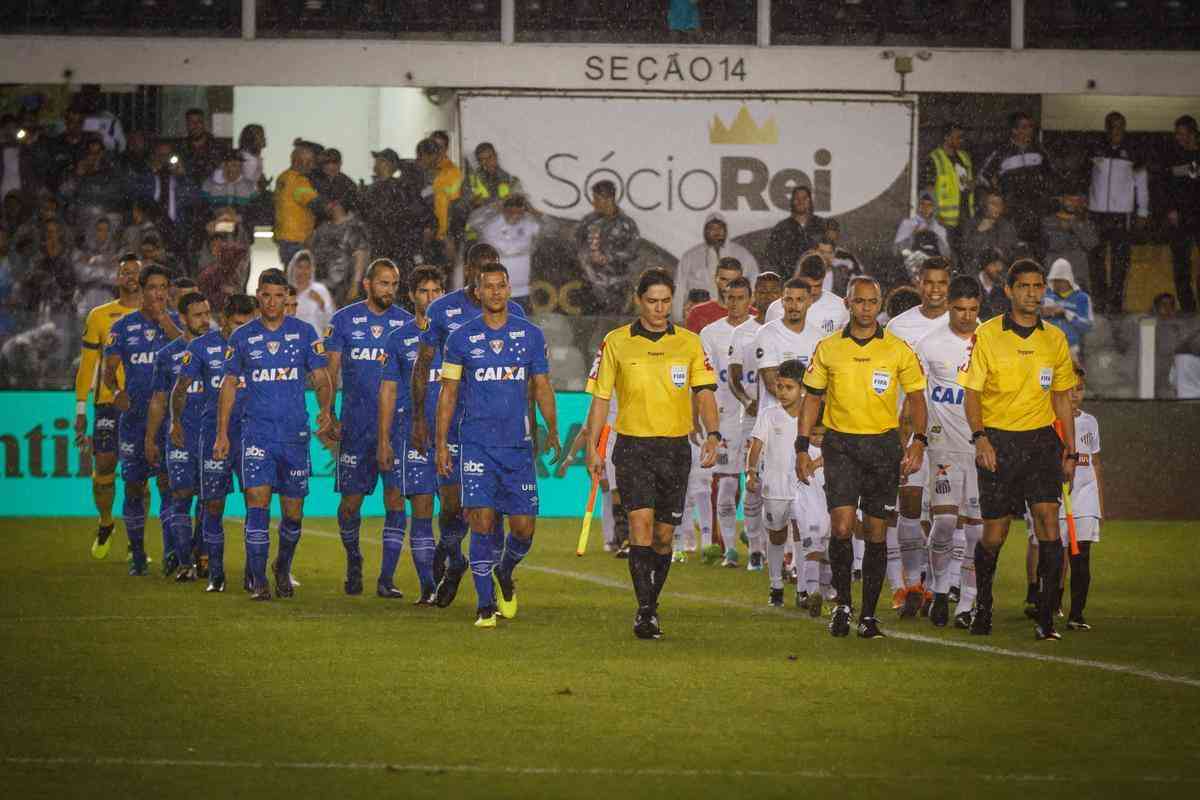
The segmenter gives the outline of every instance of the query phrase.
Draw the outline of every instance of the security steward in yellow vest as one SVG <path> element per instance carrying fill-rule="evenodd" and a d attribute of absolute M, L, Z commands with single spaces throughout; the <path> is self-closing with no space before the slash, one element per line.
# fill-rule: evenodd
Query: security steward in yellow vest
<path fill-rule="evenodd" d="M 642 272 L 635 290 L 640 317 L 631 324 L 614 329 L 604 338 L 586 386 L 593 398 L 587 419 L 587 461 L 594 481 L 604 478 L 604 453 L 597 448 L 599 434 L 606 421 L 613 391 L 621 398 L 614 425 L 617 438 L 613 451 L 616 485 L 629 518 L 630 540 L 628 562 L 638 604 L 633 633 L 640 639 L 662 639 L 656 606 L 671 565 L 674 530 L 681 523 L 692 458 L 689 440 L 697 416 L 706 434 L 701 451 L 701 465 L 713 466 L 721 440 L 716 399 L 717 379 L 697 334 L 669 322 L 675 280 L 661 267 Z"/>
<path fill-rule="evenodd" d="M 495 147 L 491 142 L 482 142 L 474 148 L 477 166 L 468 172 L 465 196 L 469 208 L 463 209 L 463 220 L 473 210 L 493 201 L 502 201 L 520 189 L 520 181 L 500 168 Z M 468 226 L 466 230 L 466 238 L 471 241 L 478 239 L 478 233 Z"/>
<path fill-rule="evenodd" d="M 916 433 L 905 452 L 899 437 L 899 389 L 906 393 L 914 431 L 926 430 L 925 376 L 917 356 L 908 344 L 878 323 L 882 297 L 878 282 L 866 276 L 855 276 L 848 285 L 846 302 L 851 320 L 842 330 L 818 341 L 804 379 L 805 395 L 795 444 L 797 476 L 807 484 L 815 469 L 808 454 L 809 438 L 824 399 L 823 425 L 826 429 L 823 445 L 826 502 L 831 516 L 830 560 L 837 597 L 830 624 L 831 635 L 841 638 L 849 634 L 851 611 L 852 532 L 858 508 L 862 509 L 865 547 L 862 564 L 863 586 L 858 635 L 863 638 L 883 637 L 875 613 L 886 570 L 886 518 L 894 511 L 900 477 L 918 470 L 928 441 L 923 433 Z"/>
<path fill-rule="evenodd" d="M 962 129 L 960 124 L 952 122 L 945 126 L 942 144 L 931 152 L 922 169 L 920 185 L 933 194 L 936 206 L 936 218 L 946 229 L 952 244 L 957 252 L 960 236 L 960 223 L 974 217 L 974 190 L 975 180 L 972 161 L 969 154 L 962 147 Z"/>
<path fill-rule="evenodd" d="M 1044 273 L 1036 260 L 1020 259 L 1009 268 L 1006 291 L 1013 309 L 978 326 L 965 367 L 959 372 L 958 383 L 964 387 L 964 410 L 976 450 L 980 505 L 985 528 L 974 555 L 978 596 L 970 633 L 983 636 L 991 632 L 993 598 L 992 587 L 998 556 L 1013 516 L 1021 517 L 1029 507 L 1039 545 L 1037 640 L 1061 639 L 1053 625 L 1062 559 L 1059 525 L 1059 507 L 1062 483 L 1071 481 L 1079 455 L 1074 451 L 1074 419 L 1068 391 L 1078 382 L 1066 337 L 1059 328 L 1043 323 L 1038 314 L 1046 288 Z M 1061 441 L 1055 430 L 1056 419 L 1060 424 Z"/>

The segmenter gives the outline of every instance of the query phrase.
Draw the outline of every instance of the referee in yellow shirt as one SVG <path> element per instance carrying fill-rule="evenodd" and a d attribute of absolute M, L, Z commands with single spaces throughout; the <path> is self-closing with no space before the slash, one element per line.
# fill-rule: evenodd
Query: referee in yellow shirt
<path fill-rule="evenodd" d="M 965 389 L 964 410 L 976 450 L 983 532 L 974 554 L 978 594 L 970 633 L 981 636 L 991 633 L 994 578 L 998 556 L 1013 516 L 1022 517 L 1028 504 L 1039 545 L 1038 579 L 1039 583 L 1038 617 L 1035 635 L 1038 640 L 1060 640 L 1053 626 L 1062 556 L 1058 512 L 1062 482 L 1072 480 L 1078 455 L 1063 448 L 1061 441 L 1075 443 L 1073 412 L 1068 394 L 1078 381 L 1065 335 L 1057 327 L 1043 323 L 1038 315 L 1046 289 L 1044 274 L 1038 262 L 1022 258 L 1009 267 L 1006 291 L 1012 306 L 1011 312 L 992 318 L 978 327 L 964 368 L 959 372 L 958 381 Z M 1060 440 L 1053 427 L 1056 419 L 1062 424 L 1064 437 Z"/>
<path fill-rule="evenodd" d="M 826 429 L 822 446 L 826 499 L 831 518 L 829 557 L 836 597 L 829 628 L 834 637 L 846 637 L 850 631 L 853 552 L 851 537 L 858 509 L 862 508 L 865 549 L 862 564 L 862 602 L 857 629 L 859 637 L 870 639 L 883 637 L 875 613 L 886 570 L 886 519 L 894 512 L 900 477 L 920 468 L 927 439 L 917 432 L 905 453 L 899 437 L 898 389 L 905 391 L 914 431 L 926 430 L 925 377 L 917 356 L 905 341 L 885 330 L 877 321 L 883 299 L 878 281 L 865 276 L 852 277 L 845 300 L 851 320 L 842 330 L 818 341 L 804 379 L 805 396 L 795 445 L 797 475 L 806 484 L 815 470 L 808 454 L 809 438 L 824 398 L 823 423 Z"/>
<path fill-rule="evenodd" d="M 90 449 L 93 461 L 92 485 L 93 497 L 99 517 L 97 534 L 91 548 L 92 558 L 103 559 L 108 556 L 114 525 L 112 511 L 115 495 L 115 475 L 118 453 L 118 422 L 120 413 L 113 404 L 113 393 L 99 378 L 104 346 L 114 323 L 141 306 L 141 289 L 138 281 L 142 264 L 134 253 L 126 253 L 119 259 L 116 285 L 118 298 L 94 308 L 87 315 L 82 341 L 81 356 L 75 382 L 76 405 L 75 430 L 75 443 L 82 451 Z M 93 436 L 87 437 L 86 405 L 89 394 L 94 394 Z M 123 383 L 123 375 L 118 371 L 118 380 Z"/>
<path fill-rule="evenodd" d="M 640 318 L 609 333 L 601 344 L 586 389 L 593 397 L 587 421 L 588 468 L 597 480 L 604 477 L 604 453 L 597 450 L 597 438 L 608 417 L 609 402 L 615 390 L 620 399 L 615 425 L 616 441 L 613 454 L 617 490 L 628 513 L 630 543 L 628 561 L 638 605 L 633 634 L 642 639 L 662 639 L 657 613 L 658 599 L 671 566 L 674 529 L 681 523 L 691 461 L 689 434 L 694 430 L 694 410 L 707 434 L 700 457 L 704 467 L 713 465 L 721 439 L 716 398 L 717 380 L 697 335 L 670 322 L 674 285 L 672 276 L 660 267 L 643 271 L 635 290 Z"/>

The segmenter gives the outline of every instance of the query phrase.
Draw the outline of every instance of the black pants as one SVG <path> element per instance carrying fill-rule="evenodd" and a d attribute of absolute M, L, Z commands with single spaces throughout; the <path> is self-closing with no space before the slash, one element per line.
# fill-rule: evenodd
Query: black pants
<path fill-rule="evenodd" d="M 1196 297 L 1193 289 L 1191 255 L 1192 247 L 1200 243 L 1200 215 L 1189 218 L 1181 213 L 1179 226 L 1171 230 L 1171 245 L 1174 278 L 1178 303 L 1180 312 L 1193 312 L 1197 310 Z"/>
<path fill-rule="evenodd" d="M 1099 312 L 1119 312 L 1123 307 L 1125 285 L 1131 262 L 1130 221 L 1131 215 L 1116 213 L 1091 213 L 1091 219 L 1098 232 L 1100 243 L 1090 255 L 1090 289 L 1094 309 Z M 1111 252 L 1111 265 L 1106 262 L 1106 258 Z"/>

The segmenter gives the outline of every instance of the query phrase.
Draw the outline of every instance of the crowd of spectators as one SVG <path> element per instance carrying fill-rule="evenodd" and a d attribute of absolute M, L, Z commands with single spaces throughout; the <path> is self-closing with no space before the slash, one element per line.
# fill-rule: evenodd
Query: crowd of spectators
<path fill-rule="evenodd" d="M 255 227 L 268 228 L 295 291 L 297 314 L 321 330 L 337 308 L 360 298 L 362 277 L 372 259 L 389 258 L 405 272 L 424 263 L 442 267 L 449 275 L 473 241 L 494 245 L 511 272 L 514 298 L 528 309 L 534 308 L 536 253 L 552 239 L 578 277 L 571 305 L 584 315 L 619 316 L 629 311 L 632 282 L 649 257 L 635 218 L 622 209 L 616 185 L 601 180 L 590 187 L 593 210 L 578 222 L 551 218 L 534 206 L 491 142 L 477 145 L 472 163 L 460 166 L 451 159 L 449 134 L 434 130 L 405 159 L 392 147 L 375 151 L 370 183 L 357 183 L 343 172 L 341 151 L 303 138 L 292 141 L 289 166 L 272 180 L 262 172 L 267 135 L 262 125 L 246 125 L 235 141 L 221 141 L 211 133 L 205 112 L 193 108 L 184 115 L 186 135 L 178 141 L 124 128 L 118 118 L 101 107 L 98 87 L 83 87 L 56 125 L 42 125 L 35 115 L 0 118 L 0 197 L 0 347 L 38 354 L 44 365 L 70 361 L 87 311 L 114 297 L 117 259 L 132 251 L 195 283 L 219 313 L 229 295 L 246 290 Z M 1004 272 L 1013 261 L 1024 256 L 1043 262 L 1050 281 L 1045 318 L 1066 330 L 1078 355 L 1097 313 L 1122 311 L 1133 234 L 1150 219 L 1150 178 L 1161 182 L 1165 208 L 1156 209 L 1172 244 L 1176 309 L 1185 316 L 1196 311 L 1189 252 L 1200 238 L 1200 139 L 1193 117 L 1177 119 L 1166 164 L 1153 164 L 1128 141 L 1124 117 L 1115 111 L 1105 119 L 1105 136 L 1073 167 L 1059 169 L 1039 143 L 1033 117 L 1020 111 L 1011 116 L 1007 141 L 975 166 L 961 124 L 946 125 L 939 145 L 922 158 L 915 214 L 897 222 L 891 248 L 868 260 L 856 258 L 838 220 L 817 215 L 809 186 L 793 188 L 790 212 L 753 246 L 719 214 L 710 215 L 678 262 L 675 319 L 682 324 L 691 305 L 703 306 L 705 318 L 721 313 L 720 267 L 731 262 L 749 279 L 769 269 L 788 279 L 806 254 L 819 253 L 827 267 L 823 291 L 839 296 L 853 275 L 868 273 L 881 279 L 899 306 L 912 298 L 895 287 L 912 284 L 924 258 L 947 257 L 957 272 L 977 276 L 984 288 L 983 317 L 1005 311 Z M 3 378 L 5 385 L 29 385 L 28 370 L 12 369 Z"/>

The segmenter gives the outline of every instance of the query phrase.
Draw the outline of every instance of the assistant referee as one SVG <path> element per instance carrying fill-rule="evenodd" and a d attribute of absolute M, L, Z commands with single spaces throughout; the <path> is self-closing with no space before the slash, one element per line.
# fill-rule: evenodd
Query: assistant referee
<path fill-rule="evenodd" d="M 983 533 L 974 553 L 978 594 L 970 633 L 983 636 L 991 633 L 994 577 L 998 558 L 1013 516 L 1022 517 L 1028 504 L 1039 544 L 1038 578 L 1039 582 L 1038 617 L 1035 635 L 1038 640 L 1060 640 L 1053 623 L 1062 557 L 1058 512 L 1062 482 L 1072 480 L 1078 456 L 1074 451 L 1074 417 L 1068 393 L 1077 380 L 1066 337 L 1058 327 L 1044 324 L 1038 315 L 1047 286 L 1040 264 L 1024 258 L 1014 263 L 1008 271 L 1006 293 L 1011 300 L 1012 310 L 979 326 L 958 382 L 965 388 L 964 409 L 976 451 Z M 1061 423 L 1063 435 L 1061 442 L 1053 427 L 1056 419 Z M 1062 441 L 1070 443 L 1070 451 L 1063 448 Z"/>
<path fill-rule="evenodd" d="M 904 453 L 899 436 L 898 390 L 902 387 L 909 399 L 908 407 L 915 431 L 926 429 L 925 377 L 917 357 L 907 343 L 877 324 L 883 298 L 877 280 L 857 275 L 848 286 L 846 302 L 851 321 L 840 331 L 818 342 L 804 379 L 805 396 L 795 445 L 797 476 L 807 484 L 814 470 L 808 454 L 809 438 L 824 398 L 823 423 L 827 430 L 822 447 L 826 499 L 831 518 L 829 557 L 837 597 L 829 625 L 832 636 L 843 637 L 849 634 L 851 613 L 852 532 L 858 508 L 862 509 L 865 551 L 862 563 L 862 604 L 857 629 L 860 638 L 882 638 L 875 612 L 886 569 L 886 519 L 894 510 L 900 477 L 912 473 L 921 465 L 927 438 L 918 432 Z"/>
<path fill-rule="evenodd" d="M 602 342 L 586 386 L 593 398 L 587 420 L 588 468 L 596 480 L 604 477 L 604 453 L 597 451 L 598 436 L 607 419 L 610 399 L 615 390 L 620 399 L 615 424 L 617 439 L 613 450 L 616 484 L 629 518 L 630 542 L 628 562 L 638 606 L 633 633 L 642 640 L 663 638 L 657 614 L 658 599 L 671 566 L 673 534 L 682 517 L 692 457 L 688 438 L 694 428 L 694 410 L 707 434 L 700 454 L 703 467 L 713 465 L 721 439 L 716 399 L 717 379 L 697 335 L 669 322 L 675 281 L 665 269 L 651 268 L 641 274 L 635 291 L 640 318 L 610 332 Z"/>

